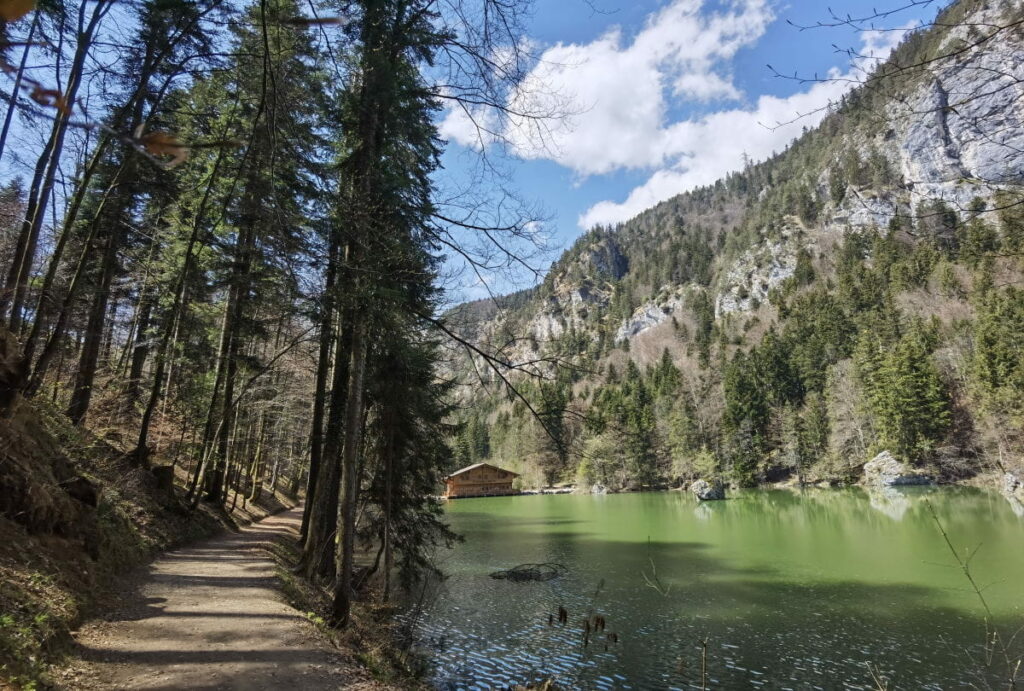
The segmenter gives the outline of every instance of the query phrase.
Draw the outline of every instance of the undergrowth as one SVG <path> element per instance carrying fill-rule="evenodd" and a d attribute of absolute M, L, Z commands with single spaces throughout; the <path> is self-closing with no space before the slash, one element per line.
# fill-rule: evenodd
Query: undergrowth
<path fill-rule="evenodd" d="M 354 605 L 350 625 L 344 630 L 335 629 L 327 621 L 330 599 L 326 590 L 293 572 L 293 565 L 298 562 L 299 553 L 296 543 L 286 538 L 277 538 L 270 550 L 277 564 L 276 571 L 285 601 L 304 615 L 328 641 L 340 650 L 347 652 L 379 682 L 405 689 L 426 689 L 430 687 L 422 680 L 422 666 L 417 659 L 411 657 L 397 645 L 392 627 L 395 607 L 374 603 L 370 596 Z"/>

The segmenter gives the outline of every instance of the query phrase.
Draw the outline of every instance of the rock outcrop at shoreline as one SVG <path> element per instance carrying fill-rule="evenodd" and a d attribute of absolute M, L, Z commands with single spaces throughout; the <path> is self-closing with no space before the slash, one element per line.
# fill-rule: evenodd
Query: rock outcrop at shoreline
<path fill-rule="evenodd" d="M 711 483 L 702 479 L 698 479 L 691 484 L 689 489 L 700 501 L 721 500 L 725 499 L 725 489 L 723 484 L 718 481 Z"/>
<path fill-rule="evenodd" d="M 870 486 L 883 487 L 920 485 L 929 485 L 934 484 L 934 480 L 931 476 L 916 469 L 906 463 L 899 461 L 888 451 L 883 451 L 864 466 L 863 484 Z"/>
<path fill-rule="evenodd" d="M 1011 472 L 1004 473 L 1002 492 L 1010 499 L 1018 502 L 1024 505 L 1024 482 L 1015 474 Z"/>

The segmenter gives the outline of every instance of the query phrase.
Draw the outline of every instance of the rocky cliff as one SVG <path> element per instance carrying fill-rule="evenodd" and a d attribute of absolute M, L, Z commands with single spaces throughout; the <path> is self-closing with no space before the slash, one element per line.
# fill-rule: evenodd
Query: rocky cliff
<path fill-rule="evenodd" d="M 849 284 L 899 254 L 903 259 L 882 277 L 888 301 L 903 323 L 932 318 L 940 332 L 931 346 L 955 407 L 969 397 L 967 365 L 952 360 L 971 357 L 963 325 L 972 323 L 979 303 L 970 298 L 979 265 L 1007 280 L 1021 268 L 992 248 L 1012 246 L 1024 177 L 1024 11 L 1017 2 L 966 0 L 946 9 L 932 28 L 912 33 L 885 63 L 820 124 L 777 157 L 667 201 L 614 228 L 598 228 L 584 235 L 557 261 L 543 283 L 508 309 L 457 312 L 459 327 L 510 363 L 530 362 L 530 374 L 564 379 L 552 361 L 573 362 L 581 369 L 569 378 L 578 409 L 589 411 L 609 372 L 632 360 L 642 368 L 669 359 L 702 395 L 693 394 L 696 405 L 707 407 L 719 460 L 729 427 L 729 362 L 760 345 L 766 334 L 800 330 L 792 314 L 803 292 L 850 302 L 844 318 L 856 323 L 854 332 L 870 322 L 862 294 L 871 286 Z M 800 408 L 817 389 L 827 401 L 830 443 L 851 445 L 867 456 L 869 444 L 856 441 L 880 436 L 870 420 L 854 435 L 836 390 L 864 388 L 866 380 L 852 381 L 851 343 L 823 344 L 818 376 L 803 374 L 792 404 Z M 953 458 L 980 453 L 987 422 L 981 414 L 962 440 L 952 433 L 928 452 Z M 478 387 L 470 393 L 490 422 L 515 412 Z M 466 362 L 458 373 L 468 380 L 487 367 Z M 765 448 L 783 454 L 780 426 Z M 669 413 L 655 411 L 667 446 Z M 852 261 L 863 267 L 848 275 Z"/>

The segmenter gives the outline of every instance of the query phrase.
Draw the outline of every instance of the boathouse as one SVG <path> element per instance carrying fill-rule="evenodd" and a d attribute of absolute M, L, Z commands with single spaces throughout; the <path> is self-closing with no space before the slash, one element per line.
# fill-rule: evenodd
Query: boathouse
<path fill-rule="evenodd" d="M 478 463 L 456 471 L 445 478 L 446 482 L 445 498 L 496 496 L 516 494 L 511 485 L 518 474 L 486 463 Z"/>

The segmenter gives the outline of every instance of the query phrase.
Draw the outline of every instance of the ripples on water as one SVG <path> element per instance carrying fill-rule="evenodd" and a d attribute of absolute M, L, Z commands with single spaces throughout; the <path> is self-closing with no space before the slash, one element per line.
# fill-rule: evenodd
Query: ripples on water
<path fill-rule="evenodd" d="M 496 689 L 552 678 L 564 687 L 596 689 L 700 689 L 700 639 L 708 637 L 708 683 L 711 688 L 873 689 L 869 663 L 901 688 L 942 689 L 974 683 L 984 628 L 967 606 L 959 609 L 937 596 L 934 569 L 921 566 L 930 549 L 907 553 L 905 543 L 895 545 L 906 565 L 891 578 L 877 571 L 895 556 L 883 545 L 873 545 L 881 561 L 856 567 L 863 541 L 910 528 L 889 515 L 871 531 L 835 523 L 817 538 L 848 540 L 847 549 L 837 553 L 821 547 L 817 558 L 834 561 L 833 554 L 852 552 L 851 562 L 826 564 L 808 577 L 802 560 L 780 553 L 766 564 L 757 563 L 768 552 L 757 550 L 765 517 L 739 511 L 739 502 L 714 518 L 730 527 L 718 532 L 697 528 L 709 522 L 690 508 L 688 522 L 676 520 L 671 531 L 677 545 L 657 534 L 652 547 L 619 539 L 618 528 L 656 533 L 667 517 L 664 508 L 678 505 L 682 498 L 671 495 L 632 496 L 593 513 L 587 497 L 534 497 L 463 502 L 452 509 L 452 525 L 467 536 L 466 543 L 455 548 L 444 567 L 451 577 L 417 626 L 420 648 L 432 660 L 434 685 L 443 689 Z M 569 576 L 545 583 L 496 581 L 486 576 L 490 571 L 533 561 L 556 561 L 570 566 Z M 589 610 L 604 615 L 620 643 L 608 643 L 597 633 L 585 650 L 581 644 L 583 620 Z M 646 586 L 641 575 L 655 557 L 659 576 L 672 587 L 667 597 Z M 1016 525 L 1003 526 L 1011 535 L 986 533 L 988 539 L 1017 538 L 1018 553 L 1005 568 L 1024 566 L 1019 554 L 1024 526 L 1015 516 Z M 714 552 L 717 541 L 731 541 L 728 549 L 750 557 L 739 562 Z M 791 539 L 801 539 L 799 527 L 774 525 L 771 530 L 789 530 Z M 551 512 L 521 501 L 560 502 Z M 569 610 L 569 625 L 557 625 L 558 606 Z M 914 517 L 913 496 L 898 513 Z M 609 585 L 594 598 L 594 584 L 603 579 Z M 886 513 L 845 516 L 848 522 Z M 921 583 L 905 582 L 922 569 Z M 1009 588 L 1024 595 L 1018 578 Z M 858 495 L 853 501 L 868 505 L 871 499 Z M 801 558 L 816 560 L 814 548 Z"/>
<path fill-rule="evenodd" d="M 650 643 L 652 655 L 643 657 L 645 669 L 640 679 L 631 679 L 616 672 L 623 666 L 620 655 L 613 649 L 605 653 L 602 645 L 592 645 L 581 654 L 579 629 L 534 625 L 516 631 L 498 630 L 486 637 L 462 630 L 456 621 L 432 620 L 419 628 L 423 648 L 434 662 L 433 681 L 438 688 L 484 690 L 505 688 L 553 678 L 570 688 L 615 689 L 700 689 L 699 673 L 700 653 L 692 638 L 680 641 L 679 632 L 671 644 L 664 644 L 665 630 L 645 626 L 631 633 L 642 643 Z M 776 669 L 747 667 L 738 645 L 720 642 L 709 645 L 709 687 L 728 684 L 730 688 L 833 689 L 874 690 L 864 661 L 878 655 L 881 648 L 902 649 L 907 642 L 876 640 L 874 646 L 857 647 L 844 656 L 845 638 L 837 632 L 833 637 L 814 635 L 794 642 L 793 636 L 773 634 L 761 640 L 772 647 L 789 652 L 778 655 Z M 941 690 L 954 680 L 934 681 L 917 678 L 912 688 Z M 690 649 L 689 661 L 680 656 L 672 661 L 671 651 Z M 813 655 L 816 650 L 836 651 L 836 657 L 823 658 Z M 889 678 L 898 677 L 897 670 L 882 667 L 878 671 Z M 958 685 L 968 685 L 974 678 L 967 674 Z M 727 629 L 741 639 L 748 633 Z M 688 671 L 679 671 L 680 660 L 685 661 Z M 860 684 L 848 679 L 862 679 Z"/>

